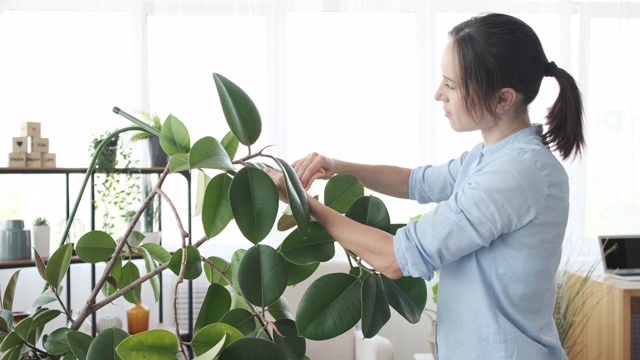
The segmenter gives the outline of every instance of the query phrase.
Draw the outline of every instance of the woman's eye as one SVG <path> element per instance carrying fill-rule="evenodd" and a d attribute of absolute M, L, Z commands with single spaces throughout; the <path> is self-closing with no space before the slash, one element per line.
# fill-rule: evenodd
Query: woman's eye
<path fill-rule="evenodd" d="M 455 90 L 455 88 L 449 84 L 447 83 L 445 83 L 445 87 L 450 90 Z"/>

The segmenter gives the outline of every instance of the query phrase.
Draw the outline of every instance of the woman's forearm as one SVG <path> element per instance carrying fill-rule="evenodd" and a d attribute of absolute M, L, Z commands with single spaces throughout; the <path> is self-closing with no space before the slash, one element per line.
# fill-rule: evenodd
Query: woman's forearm
<path fill-rule="evenodd" d="M 347 217 L 326 206 L 310 196 L 307 196 L 312 217 L 329 232 L 332 237 L 345 248 L 353 252 L 362 258 L 365 262 L 384 275 L 393 279 L 399 278 L 403 275 L 399 267 L 395 257 L 393 245 L 393 236 L 387 232 L 362 224 Z"/>
<path fill-rule="evenodd" d="M 378 165 L 360 164 L 334 159 L 336 169 L 335 170 L 336 173 L 348 173 L 357 176 L 366 188 L 390 196 L 407 199 L 408 193 L 409 180 L 411 169 L 387 165 Z"/>

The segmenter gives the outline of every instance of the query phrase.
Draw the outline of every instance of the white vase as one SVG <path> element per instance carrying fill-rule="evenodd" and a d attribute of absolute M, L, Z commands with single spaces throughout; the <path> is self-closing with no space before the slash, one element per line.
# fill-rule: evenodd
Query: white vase
<path fill-rule="evenodd" d="M 147 232 L 143 233 L 145 236 L 143 243 L 147 243 L 160 244 L 162 235 L 162 231 L 157 231 L 155 232 Z"/>
<path fill-rule="evenodd" d="M 50 225 L 34 225 L 32 231 L 33 241 L 35 249 L 42 258 L 48 258 L 50 255 Z"/>
<path fill-rule="evenodd" d="M 106 316 L 99 318 L 97 321 L 96 331 L 99 332 L 111 328 L 122 328 L 122 321 L 119 317 L 115 316 Z"/>

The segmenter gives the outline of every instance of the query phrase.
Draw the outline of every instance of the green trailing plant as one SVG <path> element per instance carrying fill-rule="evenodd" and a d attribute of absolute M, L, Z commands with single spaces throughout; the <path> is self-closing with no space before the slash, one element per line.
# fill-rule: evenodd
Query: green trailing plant
<path fill-rule="evenodd" d="M 116 229 L 117 218 L 123 218 L 125 222 L 131 218 L 131 213 L 142 201 L 142 195 L 140 181 L 142 175 L 135 172 L 138 160 L 134 155 L 131 146 L 119 134 L 110 138 L 111 132 L 107 132 L 93 138 L 90 145 L 89 151 L 92 158 L 96 156 L 94 187 L 95 191 L 94 208 L 102 213 L 102 230 L 112 235 Z M 109 139 L 105 143 L 103 148 L 98 152 L 98 148 L 105 139 Z M 118 168 L 128 170 L 123 174 L 118 174 Z"/>
<path fill-rule="evenodd" d="M 142 284 L 149 283 L 158 302 L 159 296 L 159 274 L 168 270 L 178 276 L 174 290 L 174 310 L 178 289 L 185 281 L 205 276 L 210 284 L 191 332 L 193 336 L 188 343 L 198 359 L 265 359 L 272 360 L 305 359 L 306 341 L 331 339 L 351 329 L 360 321 L 365 338 L 373 337 L 389 319 L 393 309 L 412 324 L 419 321 L 428 297 L 424 279 L 408 277 L 391 280 L 370 267 L 356 254 L 340 247 L 322 226 L 311 220 L 305 191 L 293 169 L 286 161 L 268 154 L 266 148 L 255 152 L 251 147 L 258 139 L 262 130 L 260 115 L 251 98 L 236 84 L 219 74 L 213 74 L 214 81 L 229 130 L 220 140 L 208 135 L 192 142 L 188 128 L 176 117 L 169 114 L 160 131 L 117 108 L 115 112 L 134 123 L 132 127 L 117 130 L 109 136 L 116 136 L 126 131 L 146 131 L 159 138 L 163 148 L 170 156 L 170 162 L 132 220 L 136 222 L 156 196 L 161 196 L 169 209 L 174 210 L 170 195 L 160 190 L 169 173 L 186 172 L 195 173 L 214 172 L 214 177 L 205 176 L 196 200 L 201 206 L 201 225 L 205 236 L 192 242 L 179 220 L 183 243 L 173 254 L 157 244 L 143 244 L 130 235 L 131 225 L 117 241 L 108 233 L 98 230 L 86 233 L 74 244 L 64 242 L 96 161 L 93 157 L 58 248 L 45 264 L 36 252 L 35 260 L 39 273 L 46 282 L 46 289 L 36 301 L 35 314 L 14 326 L 8 320 L 0 333 L 3 340 L 0 346 L 7 359 L 37 357 L 103 359 L 106 353 L 112 358 L 132 359 L 145 358 L 173 360 L 184 348 L 176 313 L 173 318 L 174 331 L 157 329 L 131 335 L 120 329 L 108 329 L 93 337 L 77 331 L 88 316 L 120 297 L 133 304 L 139 302 Z M 380 198 L 365 194 L 363 185 L 353 175 L 341 174 L 328 179 L 322 202 L 353 220 L 393 233 L 405 224 L 392 224 L 386 207 Z M 81 310 L 72 316 L 59 297 L 59 287 L 68 270 L 73 250 L 86 263 L 107 263 Z M 331 261 L 337 250 L 344 251 L 350 262 L 349 272 L 327 274 L 314 281 L 305 292 L 294 314 L 283 295 L 286 288 L 307 279 L 322 262 Z M 200 253 L 199 247 L 219 235 L 233 220 L 246 240 L 246 246 L 238 248 L 230 259 Z M 262 169 L 268 165 L 284 173 L 291 210 L 279 216 L 278 191 L 273 181 Z M 273 246 L 262 243 L 276 225 L 279 230 L 287 232 L 279 245 Z M 68 326 L 43 332 L 44 326 L 60 315 L 68 320 Z M 134 254 L 144 259 L 145 271 L 141 274 L 131 258 Z M 248 149 L 244 157 L 236 157 L 240 144 Z M 98 155 L 108 140 L 108 136 L 95 148 Z M 57 302 L 63 310 L 49 309 L 51 302 Z M 96 296 L 102 292 L 105 298 L 98 301 Z"/>

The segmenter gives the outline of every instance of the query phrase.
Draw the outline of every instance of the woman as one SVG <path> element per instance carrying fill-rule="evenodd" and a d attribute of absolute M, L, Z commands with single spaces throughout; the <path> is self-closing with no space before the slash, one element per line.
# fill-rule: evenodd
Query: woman
<path fill-rule="evenodd" d="M 580 154 L 584 147 L 581 95 L 572 76 L 547 59 L 537 35 L 527 24 L 511 16 L 500 14 L 487 14 L 469 19 L 453 28 L 441 60 L 442 79 L 434 98 L 442 103 L 445 114 L 455 132 L 480 130 L 483 141 L 460 157 L 438 166 L 427 165 L 412 169 L 381 165 L 356 164 L 312 153 L 292 164 L 306 189 L 316 177 L 327 179 L 337 173 L 349 173 L 357 176 L 367 188 L 388 195 L 416 200 L 420 203 L 437 202 L 437 206 L 418 220 L 410 222 L 393 236 L 383 231 L 355 222 L 308 196 L 311 214 L 342 246 L 356 253 L 377 270 L 389 277 L 413 276 L 431 280 L 435 271 L 440 270 L 437 330 L 436 338 L 438 358 L 442 360 L 497 359 L 567 359 L 560 343 L 552 314 L 555 301 L 555 275 L 559 265 L 569 206 L 568 175 L 551 151 L 555 149 L 563 160 Z M 547 117 L 548 131 L 543 132 L 542 125 L 530 124 L 527 107 L 535 99 L 544 76 L 554 77 L 559 85 L 559 94 Z M 287 201 L 280 173 L 267 170 L 279 187 L 282 199 Z"/>

